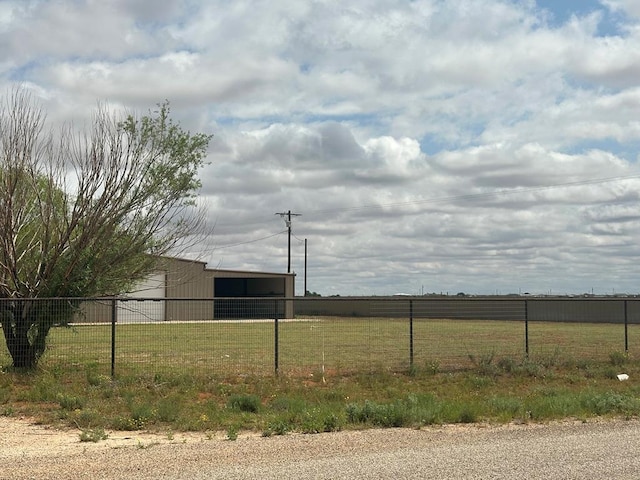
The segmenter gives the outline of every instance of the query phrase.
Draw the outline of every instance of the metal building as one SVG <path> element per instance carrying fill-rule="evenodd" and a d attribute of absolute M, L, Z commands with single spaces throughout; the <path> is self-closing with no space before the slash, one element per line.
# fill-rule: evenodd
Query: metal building
<path fill-rule="evenodd" d="M 157 269 L 117 302 L 117 321 L 121 323 L 132 322 L 173 321 L 203 321 L 217 319 L 272 318 L 276 315 L 280 318 L 293 318 L 293 301 L 278 300 L 295 296 L 295 273 L 275 273 L 207 268 L 206 262 L 196 261 L 171 257 L 158 257 Z M 104 321 L 110 317 L 110 310 L 106 304 L 84 305 L 84 321 Z"/>

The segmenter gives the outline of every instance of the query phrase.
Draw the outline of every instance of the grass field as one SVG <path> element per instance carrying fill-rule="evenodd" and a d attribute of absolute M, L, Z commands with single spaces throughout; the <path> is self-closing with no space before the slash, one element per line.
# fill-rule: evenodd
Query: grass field
<path fill-rule="evenodd" d="M 529 357 L 525 356 L 524 324 L 518 322 L 457 320 L 416 320 L 413 326 L 413 367 L 410 363 L 409 322 L 396 319 L 330 318 L 308 318 L 278 323 L 278 356 L 279 376 L 275 376 L 275 330 L 273 322 L 238 322 L 125 324 L 117 325 L 115 377 L 111 378 L 111 325 L 79 325 L 51 330 L 49 349 L 34 372 L 14 372 L 3 345 L 0 355 L 0 415 L 31 415 L 41 422 L 80 427 L 87 438 L 99 438 L 103 428 L 124 429 L 226 431 L 232 440 L 240 429 L 260 430 L 266 435 L 296 431 L 308 433 L 371 426 L 417 426 L 438 423 L 485 421 L 522 422 L 572 417 L 586 420 L 595 415 L 640 416 L 640 363 L 633 357 L 640 345 L 639 326 L 629 326 L 629 352 L 624 352 L 624 326 L 611 324 L 529 323 Z M 628 373 L 630 381 L 618 382 L 618 373 Z"/>
<path fill-rule="evenodd" d="M 269 374 L 274 372 L 276 364 L 275 327 L 273 322 L 233 322 L 134 324 L 119 324 L 116 329 L 115 354 L 115 372 L 144 369 L 150 372 L 168 370 L 201 371 L 223 374 Z M 296 321 L 280 321 L 278 327 L 278 368 L 280 373 L 303 376 L 324 371 L 326 375 L 385 369 L 392 371 L 409 370 L 411 359 L 409 321 L 405 320 L 378 318 L 309 318 Z M 437 366 L 441 370 L 463 369 L 491 359 L 510 358 L 519 359 L 525 356 L 525 328 L 523 323 L 510 321 L 436 320 L 420 319 L 413 322 L 413 367 Z M 613 352 L 624 352 L 624 326 L 617 324 L 589 324 L 542 322 L 529 322 L 529 355 L 531 359 L 562 361 L 606 361 Z M 102 324 L 54 328 L 50 334 L 47 352 L 41 362 L 44 367 L 58 364 L 95 365 L 107 373 L 111 370 L 111 325 Z M 640 327 L 632 324 L 629 328 L 629 351 L 640 348 Z M 3 365 L 9 363 L 8 353 L 3 347 L 0 361 Z"/>

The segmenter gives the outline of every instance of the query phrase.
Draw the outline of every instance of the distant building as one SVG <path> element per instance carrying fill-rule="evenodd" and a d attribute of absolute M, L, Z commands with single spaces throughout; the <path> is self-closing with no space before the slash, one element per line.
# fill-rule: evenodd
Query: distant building
<path fill-rule="evenodd" d="M 210 269 L 205 262 L 169 257 L 158 257 L 158 263 L 155 271 L 117 302 L 117 321 L 122 323 L 131 322 L 160 321 L 190 321 L 232 318 L 272 318 L 276 315 L 280 318 L 293 318 L 293 301 L 273 301 L 279 298 L 292 298 L 295 294 L 295 273 L 275 273 L 218 269 Z M 111 305 L 104 301 L 84 304 L 83 315 L 76 321 L 96 322 L 111 321 Z M 252 300 L 241 300 L 247 298 Z"/>

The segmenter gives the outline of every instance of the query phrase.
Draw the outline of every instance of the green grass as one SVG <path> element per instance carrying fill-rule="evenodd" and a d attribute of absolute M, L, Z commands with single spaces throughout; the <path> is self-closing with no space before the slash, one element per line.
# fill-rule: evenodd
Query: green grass
<path fill-rule="evenodd" d="M 271 374 L 275 367 L 275 331 L 273 322 L 253 323 L 210 322 L 206 323 L 123 324 L 116 327 L 116 371 L 124 373 L 136 370 L 144 372 L 200 370 L 220 374 Z M 303 376 L 329 374 L 344 374 L 362 371 L 386 369 L 394 371 L 409 369 L 409 321 L 382 318 L 364 319 L 316 318 L 304 321 L 280 322 L 278 330 L 279 340 L 278 368 L 282 374 Z M 414 320 L 414 365 L 425 365 L 430 363 L 444 370 L 467 368 L 489 357 L 497 362 L 502 358 L 520 358 L 525 354 L 524 326 L 522 322 L 500 321 L 441 320 Z M 531 322 L 529 328 L 529 351 L 531 359 L 558 362 L 594 360 L 607 361 L 614 352 L 624 352 L 624 331 L 622 325 Z M 80 365 L 97 364 L 103 374 L 110 374 L 111 348 L 111 327 L 106 325 L 80 325 L 69 328 L 53 328 L 48 341 L 48 350 L 41 362 L 45 367 L 63 364 Z M 637 325 L 631 325 L 629 337 L 632 351 L 640 329 Z M 3 345 L 0 349 L 0 364 L 8 364 L 10 360 Z"/>
<path fill-rule="evenodd" d="M 638 326 L 630 326 L 630 353 L 624 353 L 622 325 L 534 323 L 530 325 L 530 357 L 524 355 L 524 326 L 519 322 L 421 320 L 414 322 L 414 365 L 409 364 L 408 321 L 362 318 L 283 322 L 279 323 L 279 376 L 274 375 L 274 323 L 142 324 L 117 326 L 116 377 L 110 377 L 110 325 L 83 325 L 52 330 L 49 349 L 35 372 L 17 372 L 5 367 L 0 374 L 0 415 L 30 415 L 40 422 L 76 427 L 88 433 L 110 429 L 166 431 L 226 431 L 230 441 L 242 430 L 254 430 L 266 436 L 296 432 L 313 433 L 351 428 L 417 426 L 445 423 L 542 421 L 565 418 L 588 419 L 595 416 L 637 417 L 640 413 L 640 387 L 635 386 L 640 376 L 640 364 L 632 354 Z M 617 373 L 628 373 L 630 381 L 618 382 Z M 5 351 L 0 361 L 8 366 L 9 358 Z"/>

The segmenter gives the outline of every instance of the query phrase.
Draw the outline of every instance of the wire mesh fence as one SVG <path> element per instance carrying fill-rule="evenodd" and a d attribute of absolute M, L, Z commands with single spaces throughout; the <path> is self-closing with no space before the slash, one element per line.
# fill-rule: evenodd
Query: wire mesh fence
<path fill-rule="evenodd" d="M 266 375 L 276 373 L 305 376 L 331 375 L 382 369 L 401 372 L 412 367 L 443 370 L 468 368 L 480 362 L 497 361 L 502 358 L 565 361 L 605 361 L 614 353 L 632 354 L 640 349 L 640 299 L 464 298 L 449 297 L 439 298 L 412 297 L 386 298 L 261 298 L 222 299 L 56 299 L 51 305 L 74 305 L 72 316 L 52 326 L 47 341 L 47 348 L 39 363 L 47 369 L 62 363 L 112 374 L 135 371 L 153 373 L 165 371 L 180 372 L 198 371 L 229 375 Z M 0 300 L 3 328 L 13 328 L 18 323 L 6 323 L 8 313 L 18 300 Z M 12 359 L 4 341 L 0 348 L 0 365 L 10 365 Z"/>

